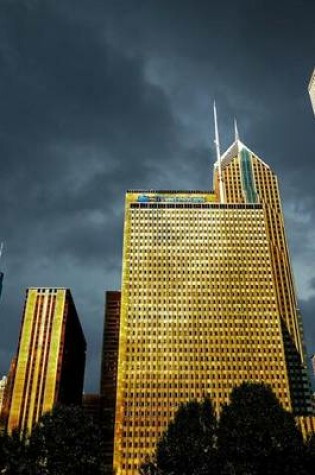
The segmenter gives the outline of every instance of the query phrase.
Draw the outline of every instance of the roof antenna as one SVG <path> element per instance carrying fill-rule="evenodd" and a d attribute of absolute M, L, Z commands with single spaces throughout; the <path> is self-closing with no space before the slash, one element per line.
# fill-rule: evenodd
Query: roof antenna
<path fill-rule="evenodd" d="M 221 158 L 220 147 L 220 143 L 218 125 L 216 106 L 215 101 L 214 102 L 213 106 L 214 114 L 215 134 L 215 138 L 214 142 L 216 147 L 216 153 L 218 166 L 219 182 L 220 202 L 224 204 L 224 190 L 222 177 Z"/>
<path fill-rule="evenodd" d="M 234 131 L 235 141 L 239 141 L 240 140 L 239 135 L 238 126 L 236 118 L 234 118 Z"/>
<path fill-rule="evenodd" d="M 0 261 L 3 253 L 4 243 L 4 242 L 1 242 L 0 247 Z"/>

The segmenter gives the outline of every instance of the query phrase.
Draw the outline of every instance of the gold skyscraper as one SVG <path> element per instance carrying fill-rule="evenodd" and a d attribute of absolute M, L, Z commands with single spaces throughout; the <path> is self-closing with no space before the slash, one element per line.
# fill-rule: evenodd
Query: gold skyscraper
<path fill-rule="evenodd" d="M 7 429 L 10 434 L 15 428 L 21 432 L 29 432 L 42 414 L 51 410 L 56 403 L 69 404 L 81 404 L 85 361 L 86 343 L 69 289 L 29 288 L 27 292 L 14 375 L 14 380 L 10 403 Z"/>
<path fill-rule="evenodd" d="M 273 279 L 270 248 L 264 210 L 261 204 L 217 204 L 214 193 L 198 192 L 127 192 L 125 224 L 122 299 L 114 464 L 119 474 L 134 475 L 145 454 L 153 453 L 157 441 L 181 402 L 211 394 L 218 413 L 222 403 L 227 402 L 230 390 L 245 380 L 269 382 L 287 410 L 292 407 L 283 345 L 280 316 L 277 304 L 275 283 Z"/>
<path fill-rule="evenodd" d="M 262 161 L 259 157 L 240 141 L 236 127 L 235 141 L 221 158 L 221 163 L 215 163 L 214 180 L 214 187 L 219 197 L 219 164 L 221 169 L 225 203 L 261 203 L 264 212 L 266 228 L 271 256 L 273 278 L 275 283 L 277 303 L 281 320 L 282 333 L 285 349 L 293 413 L 297 415 L 303 415 L 308 414 L 312 411 L 311 394 L 305 353 L 302 323 L 298 307 L 288 248 L 285 233 L 284 221 L 278 184 L 276 175 L 267 164 Z"/>
<path fill-rule="evenodd" d="M 221 158 L 217 126 L 216 145 L 218 158 L 214 171 L 214 191 L 153 191 L 131 190 L 126 195 L 117 389 L 114 454 L 114 467 L 119 475 L 135 475 L 145 456 L 153 454 L 157 442 L 180 404 L 194 398 L 200 399 L 205 395 L 211 395 L 217 415 L 223 403 L 227 402 L 232 388 L 244 381 L 261 381 L 270 384 L 283 406 L 297 415 L 311 415 L 310 390 L 304 355 L 302 327 L 298 310 L 284 228 L 277 178 L 268 166 L 239 141 L 237 130 L 234 143 Z M 305 430 L 312 430 L 314 419 L 306 417 L 299 422 Z"/>

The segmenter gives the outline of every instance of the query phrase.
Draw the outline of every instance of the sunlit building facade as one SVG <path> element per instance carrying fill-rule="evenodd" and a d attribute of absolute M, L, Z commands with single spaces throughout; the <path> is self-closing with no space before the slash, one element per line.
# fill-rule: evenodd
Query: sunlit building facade
<path fill-rule="evenodd" d="M 301 316 L 298 307 L 294 281 L 285 233 L 284 221 L 277 177 L 270 167 L 236 137 L 233 144 L 221 157 L 221 171 L 226 203 L 256 203 L 262 205 L 271 258 L 271 269 L 275 286 L 278 311 L 281 317 L 282 335 L 285 349 L 293 413 L 297 415 L 305 415 L 312 412 L 311 391 L 307 366 L 307 362 Z M 219 165 L 217 161 L 214 172 L 214 188 L 217 196 L 219 196 Z"/>
<path fill-rule="evenodd" d="M 70 291 L 63 288 L 29 288 L 27 292 L 18 348 L 13 387 L 10 404 L 7 429 L 10 434 L 15 428 L 22 433 L 29 433 L 42 414 L 51 410 L 56 403 L 67 404 L 81 404 L 85 362 L 86 344 L 82 329 Z"/>
<path fill-rule="evenodd" d="M 217 414 L 228 399 L 233 387 L 246 380 L 268 382 L 286 409 L 293 409 L 283 339 L 282 322 L 278 301 L 277 284 L 273 274 L 273 258 L 265 206 L 257 200 L 247 202 L 240 199 L 230 203 L 221 203 L 217 193 L 198 191 L 129 191 L 126 196 L 121 305 L 117 401 L 116 410 L 114 466 L 118 475 L 134 475 L 145 456 L 153 453 L 157 442 L 180 404 L 194 398 L 200 399 L 205 395 L 211 395 Z"/>

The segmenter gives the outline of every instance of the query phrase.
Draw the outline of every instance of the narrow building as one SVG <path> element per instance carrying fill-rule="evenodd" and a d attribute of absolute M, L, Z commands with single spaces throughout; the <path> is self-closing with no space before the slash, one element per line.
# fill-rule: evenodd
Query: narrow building
<path fill-rule="evenodd" d="M 86 349 L 86 343 L 74 303 L 70 291 L 63 288 L 31 288 L 26 291 L 26 298 L 18 347 L 13 389 L 10 404 L 7 429 L 10 434 L 15 428 L 22 433 L 29 433 L 42 414 L 51 410 L 55 404 L 81 404 L 84 374 Z"/>
<path fill-rule="evenodd" d="M 120 291 L 107 291 L 105 295 L 105 315 L 103 339 L 101 375 L 100 389 L 101 397 L 101 427 L 103 432 L 104 442 L 104 462 L 106 473 L 112 475 L 114 440 L 115 412 L 116 404 L 117 379 L 118 361 L 119 338 L 120 318 L 120 301 L 121 295 Z"/>

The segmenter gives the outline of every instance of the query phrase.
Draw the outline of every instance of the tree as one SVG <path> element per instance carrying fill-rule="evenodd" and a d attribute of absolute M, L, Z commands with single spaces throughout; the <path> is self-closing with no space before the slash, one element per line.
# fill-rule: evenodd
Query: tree
<path fill-rule="evenodd" d="M 0 473 L 8 475 L 33 475 L 32 467 L 29 460 L 28 455 L 28 450 L 24 440 L 22 440 L 19 434 L 16 430 L 10 437 L 6 434 L 1 434 L 0 439 Z"/>
<path fill-rule="evenodd" d="M 222 409 L 218 430 L 218 440 L 217 440 L 219 455 L 222 461 L 221 473 L 235 475 L 282 475 L 297 474 L 301 475 L 307 473 L 305 467 L 305 450 L 302 435 L 296 426 L 293 415 L 282 407 L 270 388 L 262 383 L 250 383 L 246 382 L 233 389 L 230 398 L 230 403 L 225 405 Z"/>
<path fill-rule="evenodd" d="M 306 442 L 307 463 L 308 470 L 310 475 L 314 470 L 315 464 L 315 435 L 313 432 L 313 434 L 309 436 Z"/>
<path fill-rule="evenodd" d="M 72 406 L 56 406 L 52 411 L 42 416 L 38 423 L 34 428 L 28 442 L 28 455 L 33 467 L 33 474 L 44 475 L 59 475 L 63 474 L 72 475 L 96 475 L 102 473 L 102 464 L 103 450 L 101 433 L 97 425 L 94 424 L 91 418 L 86 415 L 80 407 Z"/>
<path fill-rule="evenodd" d="M 170 474 L 175 475 L 209 475 L 216 472 L 216 454 L 215 443 L 216 419 L 210 399 L 206 397 L 201 404 L 196 401 L 192 401 L 180 406 L 173 421 L 171 421 L 167 429 L 158 443 L 156 453 L 156 462 L 158 473 L 162 475 Z"/>

